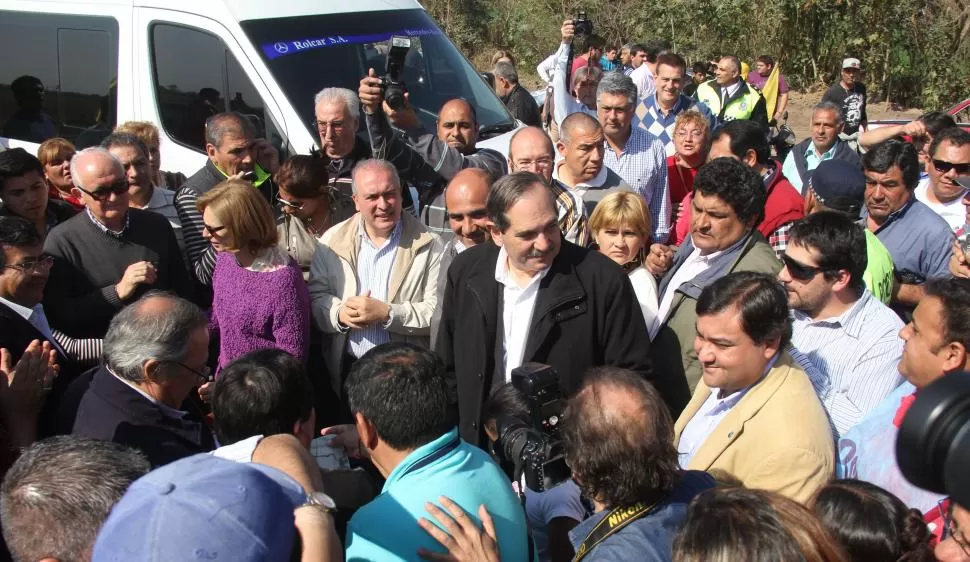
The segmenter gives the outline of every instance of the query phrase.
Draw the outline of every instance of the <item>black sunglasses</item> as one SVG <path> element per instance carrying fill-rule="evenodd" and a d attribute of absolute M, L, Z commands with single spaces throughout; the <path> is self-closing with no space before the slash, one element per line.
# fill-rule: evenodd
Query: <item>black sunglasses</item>
<path fill-rule="evenodd" d="M 827 270 L 824 268 L 809 266 L 801 263 L 795 260 L 786 254 L 782 254 L 782 260 L 790 275 L 793 279 L 801 281 L 807 281 L 812 279 L 820 273 Z"/>
<path fill-rule="evenodd" d="M 970 163 L 963 163 L 957 164 L 942 160 L 933 159 L 933 166 L 942 174 L 947 174 L 951 169 L 956 169 L 958 175 L 970 175 Z"/>
<path fill-rule="evenodd" d="M 76 188 L 82 192 L 99 201 L 104 201 L 108 199 L 111 194 L 119 195 L 127 193 L 128 189 L 128 184 L 126 180 L 120 180 L 104 188 L 98 189 L 94 191 L 89 191 L 75 185 Z"/>

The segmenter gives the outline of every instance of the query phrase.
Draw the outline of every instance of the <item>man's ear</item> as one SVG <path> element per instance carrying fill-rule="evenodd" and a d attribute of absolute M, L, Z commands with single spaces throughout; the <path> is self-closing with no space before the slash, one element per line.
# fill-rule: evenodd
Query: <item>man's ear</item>
<path fill-rule="evenodd" d="M 487 227 L 493 241 L 497 246 L 502 247 L 503 245 L 502 234 L 498 227 L 493 221 L 489 220 L 487 224 Z"/>
<path fill-rule="evenodd" d="M 210 143 L 207 143 L 205 148 L 207 154 L 210 159 L 214 158 L 217 153 L 218 150 L 216 146 Z"/>
<path fill-rule="evenodd" d="M 369 452 L 377 448 L 379 440 L 375 426 L 365 417 L 358 411 L 355 415 L 355 423 L 361 443 Z"/>
<path fill-rule="evenodd" d="M 967 369 L 968 355 L 967 349 L 960 342 L 954 341 L 944 345 L 944 361 L 943 368 L 945 372 L 948 372 Z"/>
<path fill-rule="evenodd" d="M 161 376 L 160 371 L 162 367 L 162 363 L 159 361 L 154 359 L 150 359 L 144 363 L 142 367 L 142 374 L 143 380 L 147 382 L 158 383 Z"/>

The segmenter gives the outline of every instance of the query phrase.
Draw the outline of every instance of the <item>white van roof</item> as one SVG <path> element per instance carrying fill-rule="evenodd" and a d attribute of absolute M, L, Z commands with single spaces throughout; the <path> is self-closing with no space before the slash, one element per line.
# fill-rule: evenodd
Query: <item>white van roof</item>
<path fill-rule="evenodd" d="M 409 9 L 422 9 L 421 4 L 415 0 L 355 0 L 351 2 L 330 0 L 274 0 L 270 2 L 263 0 L 208 0 L 204 1 L 194 0 L 130 0 L 133 5 L 143 7 L 150 7 L 189 12 L 205 16 L 222 16 L 226 10 L 238 21 L 258 19 L 278 18 L 335 13 L 358 12 Z"/>

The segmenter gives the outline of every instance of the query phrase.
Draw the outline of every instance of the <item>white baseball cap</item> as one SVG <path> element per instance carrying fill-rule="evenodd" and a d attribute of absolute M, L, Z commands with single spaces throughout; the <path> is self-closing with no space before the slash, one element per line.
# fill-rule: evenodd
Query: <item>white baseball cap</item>
<path fill-rule="evenodd" d="M 855 58 L 846 58 L 843 60 L 842 67 L 844 69 L 850 68 L 857 69 L 861 69 L 861 63 L 859 59 Z"/>

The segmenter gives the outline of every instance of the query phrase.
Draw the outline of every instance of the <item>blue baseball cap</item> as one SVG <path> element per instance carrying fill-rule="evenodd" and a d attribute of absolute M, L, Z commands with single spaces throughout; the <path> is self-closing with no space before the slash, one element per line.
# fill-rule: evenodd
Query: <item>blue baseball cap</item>
<path fill-rule="evenodd" d="M 821 162 L 811 174 L 809 178 L 808 187 L 814 192 L 816 197 L 824 207 L 846 213 L 857 219 L 864 205 L 865 183 L 865 177 L 862 171 L 858 166 L 844 160 L 831 159 Z"/>
<path fill-rule="evenodd" d="M 305 502 L 305 492 L 296 481 L 276 469 L 253 463 L 239 463 L 206 454 L 198 454 L 156 469 L 134 482 L 112 511 L 99 533 L 93 549 L 92 562 L 149 561 L 273 561 L 290 559 L 295 543 L 294 509 Z"/>

